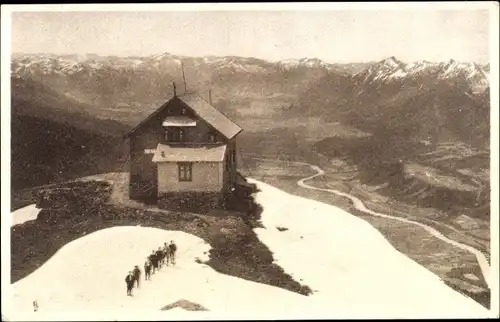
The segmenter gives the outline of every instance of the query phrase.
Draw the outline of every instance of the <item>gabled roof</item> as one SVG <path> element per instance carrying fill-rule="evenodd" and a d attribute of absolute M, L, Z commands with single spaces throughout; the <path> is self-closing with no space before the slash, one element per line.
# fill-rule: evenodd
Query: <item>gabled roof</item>
<path fill-rule="evenodd" d="M 158 144 L 156 151 L 152 159 L 153 162 L 223 162 L 227 145 L 204 145 L 187 147 L 183 146 L 175 146 L 163 144 Z"/>
<path fill-rule="evenodd" d="M 243 130 L 236 124 L 231 120 L 202 98 L 195 94 L 187 94 L 179 98 L 196 113 L 199 117 L 208 123 L 222 134 L 227 138 L 230 139 L 237 135 L 237 134 Z"/>
<path fill-rule="evenodd" d="M 145 123 L 165 109 L 171 101 L 175 99 L 178 99 L 194 111 L 196 115 L 222 134 L 228 139 L 231 139 L 241 132 L 242 128 L 240 127 L 210 104 L 205 100 L 196 94 L 187 94 L 180 96 L 175 96 L 150 115 L 125 135 L 127 137 L 133 133 Z"/>

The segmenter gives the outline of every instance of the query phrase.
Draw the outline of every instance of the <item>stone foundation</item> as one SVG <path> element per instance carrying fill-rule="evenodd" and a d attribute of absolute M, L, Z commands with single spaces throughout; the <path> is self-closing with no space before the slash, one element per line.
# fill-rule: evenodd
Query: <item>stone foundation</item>
<path fill-rule="evenodd" d="M 223 194 L 220 192 L 197 192 L 192 191 L 188 192 L 171 192 L 159 194 L 157 203 L 158 207 L 170 210 L 198 212 L 206 212 L 215 209 L 219 209 L 223 207 Z"/>

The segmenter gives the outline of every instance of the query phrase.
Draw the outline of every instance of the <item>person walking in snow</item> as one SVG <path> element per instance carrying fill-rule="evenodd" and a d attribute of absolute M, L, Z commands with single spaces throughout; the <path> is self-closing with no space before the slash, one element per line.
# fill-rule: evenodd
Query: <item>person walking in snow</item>
<path fill-rule="evenodd" d="M 166 254 L 166 252 L 163 246 L 162 248 L 160 245 L 159 249 L 161 253 L 160 263 L 160 267 L 163 267 L 165 264 Z"/>
<path fill-rule="evenodd" d="M 149 260 L 151 261 L 152 265 L 152 274 L 154 274 L 157 269 L 158 264 L 158 260 L 156 256 L 156 253 L 153 249 L 152 252 L 149 256 Z"/>
<path fill-rule="evenodd" d="M 127 288 L 127 296 L 132 296 L 132 291 L 134 284 L 134 277 L 132 272 L 131 270 L 127 276 L 126 276 L 125 280 Z"/>
<path fill-rule="evenodd" d="M 33 306 L 34 312 L 37 312 L 39 307 L 38 304 L 39 303 L 35 300 L 34 302 L 33 300 Z"/>
<path fill-rule="evenodd" d="M 163 251 L 165 256 L 165 260 L 166 266 L 169 266 L 170 257 L 170 253 L 169 248 L 167 242 L 164 242 L 164 244 Z"/>
<path fill-rule="evenodd" d="M 144 265 L 145 275 L 145 280 L 150 280 L 152 265 L 151 261 L 150 261 L 149 257 L 147 257 Z"/>
<path fill-rule="evenodd" d="M 163 258 L 163 260 L 164 266 L 168 266 L 168 260 L 167 258 L 168 254 L 168 249 L 165 249 L 164 245 L 162 248 Z"/>
<path fill-rule="evenodd" d="M 140 283 L 141 271 L 138 265 L 137 264 L 134 268 L 133 272 L 134 280 L 136 281 L 138 289 L 140 287 Z"/>
<path fill-rule="evenodd" d="M 160 246 L 159 248 L 158 246 L 158 249 L 155 254 L 156 254 L 156 256 L 158 263 L 157 269 L 159 270 L 161 269 L 161 265 L 163 254 L 163 253 Z"/>
<path fill-rule="evenodd" d="M 173 240 L 172 239 L 169 245 L 169 254 L 170 260 L 172 265 L 175 266 L 176 260 L 175 262 L 175 257 L 177 249 L 177 247 Z"/>

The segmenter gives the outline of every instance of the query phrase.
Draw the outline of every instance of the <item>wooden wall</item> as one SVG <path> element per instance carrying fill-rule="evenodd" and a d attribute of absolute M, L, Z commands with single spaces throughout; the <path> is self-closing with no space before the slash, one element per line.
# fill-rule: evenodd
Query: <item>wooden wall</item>
<path fill-rule="evenodd" d="M 158 143 L 158 136 L 153 132 L 145 130 L 147 131 L 141 131 L 130 138 L 130 188 L 129 192 L 132 199 L 137 199 L 152 198 L 157 195 L 157 169 L 156 164 L 152 162 L 153 154 L 146 154 L 144 149 L 155 149 Z M 149 190 L 145 191 L 146 186 Z"/>
<path fill-rule="evenodd" d="M 158 164 L 158 193 L 175 192 L 192 192 L 196 191 L 219 192 L 223 189 L 223 162 L 197 162 L 192 164 L 192 181 L 184 182 L 179 182 L 178 177 L 178 165 L 174 162 L 163 162 Z"/>

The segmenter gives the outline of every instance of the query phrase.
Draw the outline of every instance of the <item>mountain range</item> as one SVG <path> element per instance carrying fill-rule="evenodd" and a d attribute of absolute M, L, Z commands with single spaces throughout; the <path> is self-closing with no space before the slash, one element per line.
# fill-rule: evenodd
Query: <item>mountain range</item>
<path fill-rule="evenodd" d="M 471 88 L 474 92 L 483 92 L 489 85 L 489 76 L 487 72 L 490 64 L 481 66 L 475 63 L 459 63 L 452 59 L 448 61 L 435 63 L 426 61 L 420 61 L 406 64 L 398 60 L 394 57 L 390 57 L 372 65 L 353 76 L 360 82 L 364 83 L 377 81 L 387 83 L 398 81 L 410 82 L 417 81 L 421 82 L 424 77 L 432 78 L 436 80 L 448 80 L 457 79 L 465 81 Z"/>
<path fill-rule="evenodd" d="M 489 65 L 481 65 L 474 63 L 458 63 L 453 60 L 435 63 L 424 61 L 405 64 L 392 56 L 379 62 L 340 64 L 331 64 L 315 58 L 289 59 L 276 62 L 271 62 L 260 59 L 230 56 L 224 57 L 189 57 L 165 53 L 146 57 L 121 57 L 89 55 L 13 54 L 11 68 L 12 78 L 39 82 L 67 97 L 96 109 L 95 113 L 101 117 L 128 121 L 121 117 L 123 110 L 133 114 L 139 110 L 146 111 L 137 117 L 142 117 L 153 109 L 172 94 L 172 82 L 176 82 L 178 91 L 184 91 L 182 72 L 183 65 L 188 90 L 207 94 L 211 88 L 215 101 L 229 100 L 233 105 L 241 104 L 241 100 L 250 100 L 256 98 L 280 96 L 284 104 L 289 104 L 312 86 L 331 76 L 344 78 L 343 82 L 350 86 L 356 85 L 365 87 L 374 86 L 396 87 L 400 84 L 410 85 L 432 84 L 438 81 L 465 84 L 471 89 L 472 93 L 483 93 L 489 86 Z"/>
<path fill-rule="evenodd" d="M 262 59 L 233 56 L 214 56 L 198 57 L 182 56 L 166 53 L 144 57 L 134 57 L 100 56 L 91 54 L 83 55 L 67 55 L 14 53 L 12 57 L 12 75 L 16 77 L 41 74 L 45 75 L 56 74 L 64 75 L 83 74 L 96 74 L 112 70 L 118 71 L 123 70 L 131 70 L 153 72 L 165 74 L 170 73 L 179 75 L 181 63 L 187 66 L 197 67 L 197 72 L 204 71 L 217 72 L 221 74 L 239 72 L 237 71 L 256 73 L 271 73 L 275 71 L 287 71 L 295 69 L 322 69 L 328 71 L 338 71 L 357 72 L 370 63 L 331 64 L 316 58 L 288 59 L 276 62 L 267 61 Z"/>
<path fill-rule="evenodd" d="M 72 55 L 60 56 L 49 54 L 13 54 L 11 68 L 12 78 L 39 82 L 67 97 L 84 104 L 90 105 L 99 117 L 117 119 L 125 122 L 134 123 L 154 109 L 159 104 L 172 95 L 172 82 L 177 83 L 178 92 L 184 91 L 181 63 L 184 68 L 187 90 L 192 90 L 207 94 L 209 89 L 213 91 L 214 101 L 230 100 L 233 104 L 240 100 L 245 100 L 279 94 L 288 102 L 288 96 L 294 96 L 307 88 L 309 84 L 332 72 L 351 74 L 362 69 L 365 64 L 328 64 L 317 59 L 287 60 L 275 63 L 253 58 L 235 57 L 188 57 L 164 53 L 147 57 L 104 57 L 93 55 Z M 122 119 L 123 111 L 133 115 L 139 110 L 145 113 L 139 113 L 136 119 Z"/>
<path fill-rule="evenodd" d="M 103 78 L 130 77 L 145 75 L 151 78 L 155 75 L 160 75 L 177 81 L 181 80 L 181 65 L 185 65 L 185 72 L 197 77 L 188 78 L 189 84 L 195 86 L 202 83 L 213 80 L 220 76 L 242 73 L 249 74 L 261 74 L 270 76 L 274 73 L 284 75 L 290 72 L 309 72 L 338 73 L 346 75 L 352 75 L 363 83 L 376 81 L 389 82 L 395 80 L 408 79 L 413 77 L 432 76 L 441 79 L 450 79 L 454 77 L 464 78 L 472 87 L 480 89 L 489 86 L 489 64 L 481 65 L 473 62 L 461 63 L 451 59 L 445 62 L 438 62 L 420 61 L 409 63 L 404 63 L 393 56 L 378 62 L 338 64 L 328 63 L 316 58 L 288 59 L 276 62 L 272 62 L 261 59 L 231 56 L 221 57 L 214 56 L 200 57 L 179 56 L 167 53 L 145 57 L 126 57 L 87 55 L 22 54 L 18 53 L 12 56 L 12 62 L 11 71 L 14 78 L 30 77 L 34 79 L 53 79 L 57 77 L 77 78 L 88 78 L 88 82 L 93 80 L 97 82 Z M 121 84 L 126 82 L 120 78 Z"/>
<path fill-rule="evenodd" d="M 361 71 L 351 75 L 329 74 L 311 86 L 300 96 L 297 108 L 303 112 L 352 125 L 373 134 L 377 133 L 386 139 L 399 139 L 408 145 L 409 141 L 418 142 L 424 140 L 436 143 L 463 140 L 467 143 L 489 148 L 489 77 L 486 71 L 487 66 L 481 66 L 475 63 L 458 63 L 452 60 L 440 63 L 418 62 L 406 64 L 391 57 L 382 61 L 371 64 Z"/>
<path fill-rule="evenodd" d="M 388 145 L 409 145 L 423 141 L 442 142 L 458 140 L 488 148 L 489 142 L 489 66 L 470 62 L 430 62 L 424 61 L 405 63 L 393 57 L 376 62 L 340 64 L 331 64 L 315 58 L 291 59 L 275 62 L 252 58 L 230 56 L 224 57 L 189 57 L 166 53 L 145 57 L 121 57 L 90 55 L 18 54 L 12 56 L 11 68 L 13 124 L 17 126 L 17 133 L 31 133 L 29 137 L 12 145 L 24 146 L 37 137 L 50 138 L 44 128 L 57 124 L 77 130 L 77 137 L 86 133 L 107 136 L 90 140 L 100 146 L 99 139 L 114 146 L 123 132 L 140 121 L 172 96 L 174 81 L 177 85 L 177 92 L 196 91 L 208 98 L 208 90 L 212 90 L 214 105 L 237 121 L 272 118 L 279 127 L 280 120 L 295 119 L 300 123 L 302 118 L 312 116 L 358 128 L 381 139 Z M 26 129 L 26 117 L 53 122 Z M 31 147 L 43 154 L 43 144 Z M 56 141 L 55 145 L 68 146 L 68 142 Z M 113 149 L 99 147 L 98 151 L 113 150 L 113 156 L 117 155 Z M 40 160 L 39 154 L 34 153 L 34 159 Z M 185 72 L 186 88 L 181 70 Z M 246 132 L 257 131 L 247 127 Z"/>

